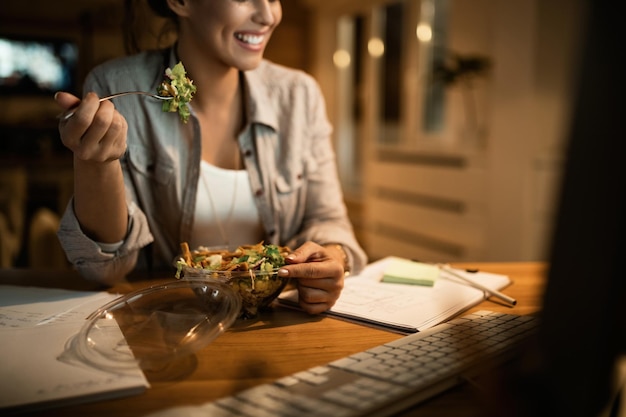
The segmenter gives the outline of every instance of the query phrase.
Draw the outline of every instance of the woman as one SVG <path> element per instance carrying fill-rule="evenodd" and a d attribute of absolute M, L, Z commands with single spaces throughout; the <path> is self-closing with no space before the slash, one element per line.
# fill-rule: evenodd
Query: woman
<path fill-rule="evenodd" d="M 331 307 L 340 295 L 346 270 L 359 271 L 367 260 L 355 238 L 342 197 L 323 99 L 315 81 L 306 74 L 264 61 L 263 52 L 283 13 L 278 0 L 149 0 L 154 11 L 175 21 L 178 32 L 177 43 L 163 51 L 151 51 L 110 61 L 94 69 L 86 78 L 83 100 L 61 91 L 54 98 L 63 109 L 75 108 L 75 115 L 59 124 L 62 141 L 74 154 L 75 190 L 58 233 L 69 260 L 87 278 L 111 284 L 135 269 L 170 268 L 181 242 L 189 242 L 191 247 L 256 243 L 261 240 L 296 248 L 279 274 L 297 279 L 300 306 L 309 313 L 320 313 Z M 176 113 L 162 113 L 160 102 L 143 96 L 128 96 L 99 103 L 98 98 L 118 91 L 155 91 L 170 67 L 181 61 L 197 89 L 191 105 L 191 118 L 183 124 Z"/>

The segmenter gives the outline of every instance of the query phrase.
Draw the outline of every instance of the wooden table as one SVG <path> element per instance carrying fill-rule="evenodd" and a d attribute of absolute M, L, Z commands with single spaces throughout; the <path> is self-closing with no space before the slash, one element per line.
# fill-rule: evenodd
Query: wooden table
<path fill-rule="evenodd" d="M 194 356 L 185 358 L 157 375 L 147 375 L 152 387 L 141 395 L 62 408 L 29 414 L 33 416 L 117 416 L 141 416 L 156 410 L 181 405 L 198 405 L 314 366 L 323 364 L 401 337 L 397 334 L 322 316 L 313 316 L 276 305 L 271 311 L 263 312 L 257 320 L 236 325 Z M 469 311 L 482 309 L 526 315 L 539 311 L 547 266 L 541 263 L 476 263 L 471 264 L 456 264 L 452 266 L 478 268 L 484 271 L 508 275 L 514 283 L 503 291 L 518 300 L 516 307 L 509 307 L 496 301 L 485 301 Z M 408 416 L 475 416 L 480 414 L 471 384 L 464 384 L 415 407 L 401 415 Z M 0 270 L 0 284 L 34 285 L 75 289 L 98 289 L 94 284 L 84 282 L 71 271 Z M 110 292 L 126 292 L 148 284 L 145 280 L 117 285 Z"/>

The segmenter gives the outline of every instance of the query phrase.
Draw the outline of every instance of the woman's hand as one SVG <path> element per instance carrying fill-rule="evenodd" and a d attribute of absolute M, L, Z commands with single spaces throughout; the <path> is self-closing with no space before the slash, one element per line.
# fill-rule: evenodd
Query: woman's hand
<path fill-rule="evenodd" d="M 306 242 L 286 258 L 288 265 L 279 270 L 279 275 L 297 279 L 300 306 L 305 311 L 311 314 L 317 314 L 328 310 L 335 304 L 344 286 L 344 263 L 343 254 L 340 250 L 329 247 L 324 247 L 312 242 Z"/>
<path fill-rule="evenodd" d="M 77 159 L 88 162 L 107 162 L 119 159 L 124 153 L 126 149 L 126 143 L 127 123 L 123 116 L 115 110 L 114 105 L 108 100 L 99 103 L 99 97 L 93 92 L 88 93 L 82 100 L 71 94 L 64 92 L 58 92 L 55 96 L 56 101 L 62 109 L 67 110 L 75 107 L 75 114 L 67 120 L 62 120 L 59 124 L 59 131 L 63 144 L 73 152 Z"/>

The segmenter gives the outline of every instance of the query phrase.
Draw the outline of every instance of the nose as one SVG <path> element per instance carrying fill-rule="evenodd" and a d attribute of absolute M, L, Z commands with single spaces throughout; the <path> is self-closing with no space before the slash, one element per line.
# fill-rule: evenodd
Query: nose
<path fill-rule="evenodd" d="M 267 26 L 273 26 L 277 24 L 280 20 L 281 8 L 281 4 L 279 0 L 255 0 L 255 6 L 256 10 L 253 16 L 253 22 L 261 24 Z"/>

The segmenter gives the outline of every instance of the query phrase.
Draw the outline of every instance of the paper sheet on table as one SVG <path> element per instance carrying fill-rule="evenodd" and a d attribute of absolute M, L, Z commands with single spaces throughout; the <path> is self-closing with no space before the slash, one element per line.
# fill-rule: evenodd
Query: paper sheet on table
<path fill-rule="evenodd" d="M 360 274 L 346 278 L 344 288 L 338 301 L 326 314 L 361 323 L 406 333 L 422 331 L 434 326 L 462 312 L 484 300 L 486 296 L 484 292 L 442 271 L 439 277 L 432 287 L 380 282 L 386 267 L 396 257 L 387 257 L 368 265 Z M 499 290 L 510 284 L 510 280 L 507 276 L 482 272 L 471 274 L 471 278 L 489 288 Z M 294 307 L 297 303 L 297 290 L 285 292 L 279 296 L 279 302 Z M 470 274 L 470 273 L 456 269 L 457 273 Z"/>
<path fill-rule="evenodd" d="M 83 326 L 88 315 L 117 296 L 104 292 L 82 292 L 32 287 L 24 287 L 4 285 L 0 287 L 0 409 L 33 409 L 78 402 L 128 395 L 144 391 L 149 385 L 139 367 L 135 372 L 120 374 L 111 373 L 80 364 L 72 364 L 58 359 L 64 352 L 67 343 Z"/>

